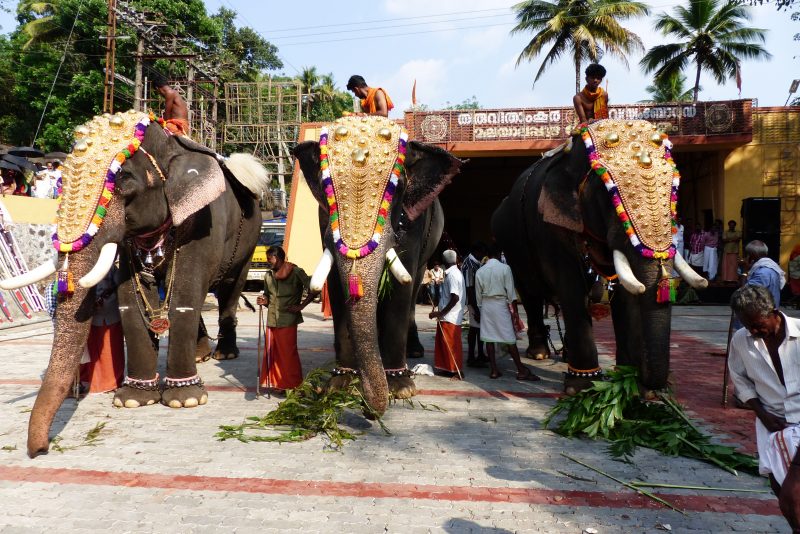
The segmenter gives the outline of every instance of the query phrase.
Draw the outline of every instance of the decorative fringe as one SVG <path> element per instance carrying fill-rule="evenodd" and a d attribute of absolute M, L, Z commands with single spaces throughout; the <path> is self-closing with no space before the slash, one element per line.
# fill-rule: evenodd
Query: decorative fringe
<path fill-rule="evenodd" d="M 355 269 L 356 262 L 354 259 L 351 271 L 348 277 L 348 301 L 350 305 L 354 304 L 364 296 L 364 292 L 362 279 Z"/>
<path fill-rule="evenodd" d="M 674 279 L 671 278 L 664 265 L 661 259 L 661 270 L 662 268 L 661 278 L 658 283 L 656 299 L 658 303 L 674 303 L 676 300 L 677 287 Z"/>
<path fill-rule="evenodd" d="M 75 289 L 73 276 L 69 269 L 68 258 L 68 254 L 66 254 L 62 269 L 57 272 L 57 289 L 58 293 L 65 296 L 69 296 L 73 294 Z"/>

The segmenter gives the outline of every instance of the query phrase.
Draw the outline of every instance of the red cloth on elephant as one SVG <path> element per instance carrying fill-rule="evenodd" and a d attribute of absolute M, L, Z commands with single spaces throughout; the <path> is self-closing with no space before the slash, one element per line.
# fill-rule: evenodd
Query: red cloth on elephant
<path fill-rule="evenodd" d="M 87 343 L 87 347 L 91 361 L 80 366 L 80 381 L 88 384 L 88 393 L 95 393 L 112 391 L 121 386 L 124 376 L 125 361 L 124 356 L 124 342 L 122 327 L 120 322 L 110 325 L 91 325 Z"/>
<path fill-rule="evenodd" d="M 323 286 L 321 294 L 321 307 L 323 318 L 323 320 L 327 319 L 332 318 L 332 311 L 328 289 L 327 280 Z"/>
<path fill-rule="evenodd" d="M 190 126 L 188 120 L 183 119 L 173 118 L 165 121 L 165 128 L 173 134 L 176 135 L 183 135 L 188 136 L 190 132 Z"/>
<path fill-rule="evenodd" d="M 301 384 L 303 377 L 302 368 L 297 347 L 297 325 L 277 328 L 267 327 L 265 335 L 266 342 L 260 382 L 262 387 L 268 386 L 267 373 L 269 373 L 269 387 L 281 390 L 293 389 Z"/>
<path fill-rule="evenodd" d="M 434 368 L 453 373 L 457 373 L 463 366 L 462 328 L 460 324 L 455 324 L 443 321 L 438 321 L 435 340 L 434 363 Z"/>

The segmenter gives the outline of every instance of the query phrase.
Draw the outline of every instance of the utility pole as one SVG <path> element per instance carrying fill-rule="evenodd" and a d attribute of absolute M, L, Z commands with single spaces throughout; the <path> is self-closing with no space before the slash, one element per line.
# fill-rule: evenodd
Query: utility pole
<path fill-rule="evenodd" d="M 116 0 L 108 0 L 108 16 L 106 42 L 106 63 L 104 89 L 103 112 L 108 113 L 113 113 L 113 109 L 115 72 L 116 31 Z"/>
<path fill-rule="evenodd" d="M 142 57 L 144 53 L 144 40 L 141 35 L 137 33 L 138 39 L 136 57 L 136 59 L 134 93 L 133 108 L 138 111 L 143 111 L 142 98 L 143 100 L 143 59 Z"/>

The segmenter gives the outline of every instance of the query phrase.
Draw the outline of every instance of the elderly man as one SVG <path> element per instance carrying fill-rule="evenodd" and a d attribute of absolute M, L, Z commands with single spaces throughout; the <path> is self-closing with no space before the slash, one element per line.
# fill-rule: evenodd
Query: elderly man
<path fill-rule="evenodd" d="M 517 369 L 517 380 L 537 381 L 541 379 L 522 364 L 516 344 L 516 335 L 511 310 L 517 307 L 516 293 L 511 268 L 498 260 L 502 253 L 498 245 L 492 245 L 489 252 L 489 261 L 476 272 L 476 301 L 480 309 L 481 324 L 480 339 L 485 342 L 490 366 L 490 378 L 495 379 L 503 375 L 496 364 L 495 351 L 495 344 L 506 344 Z"/>
<path fill-rule="evenodd" d="M 746 263 L 749 268 L 746 277 L 746 284 L 753 286 L 761 286 L 765 287 L 769 290 L 775 304 L 776 308 L 780 308 L 780 293 L 786 282 L 786 277 L 784 272 L 777 263 L 768 257 L 768 248 L 766 244 L 758 240 L 752 240 L 745 247 L 745 251 Z"/>
<path fill-rule="evenodd" d="M 764 475 L 768 475 L 774 492 L 779 499 L 780 508 L 795 533 L 800 533 L 800 453 L 797 448 L 800 441 L 800 320 L 788 317 L 778 310 L 770 292 L 767 287 L 746 285 L 734 293 L 731 303 L 734 312 L 744 326 L 733 335 L 730 347 L 729 367 L 738 398 L 756 412 L 756 438 L 759 455 L 759 471 Z"/>
<path fill-rule="evenodd" d="M 461 367 L 463 367 L 462 324 L 465 302 L 464 278 L 457 265 L 457 254 L 454 250 L 448 249 L 443 252 L 442 257 L 446 267 L 439 299 L 439 311 L 430 313 L 429 317 L 437 320 L 437 328 L 435 340 L 434 368 L 441 373 L 446 374 L 454 379 L 462 379 Z"/>

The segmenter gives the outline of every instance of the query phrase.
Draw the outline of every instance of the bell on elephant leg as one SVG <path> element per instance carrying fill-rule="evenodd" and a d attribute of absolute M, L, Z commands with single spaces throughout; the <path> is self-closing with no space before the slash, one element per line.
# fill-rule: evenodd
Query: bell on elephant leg
<path fill-rule="evenodd" d="M 147 266 L 151 266 L 153 263 L 153 258 L 149 250 L 147 252 L 144 259 L 143 264 Z"/>

